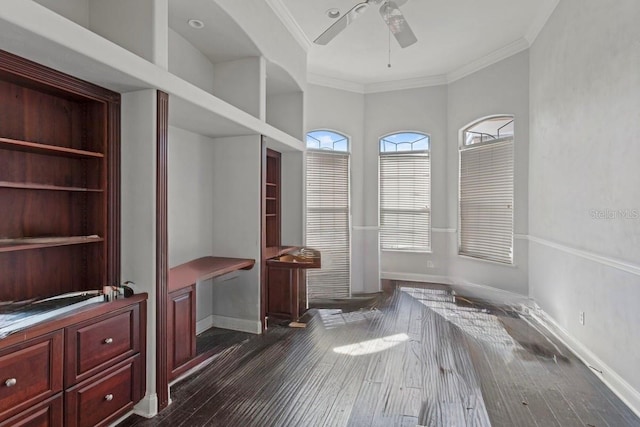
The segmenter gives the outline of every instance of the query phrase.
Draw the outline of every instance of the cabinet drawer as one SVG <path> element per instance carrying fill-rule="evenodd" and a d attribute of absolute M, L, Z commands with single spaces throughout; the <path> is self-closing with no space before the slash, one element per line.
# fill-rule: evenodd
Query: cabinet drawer
<path fill-rule="evenodd" d="M 78 427 L 106 425 L 118 417 L 129 411 L 140 398 L 140 356 L 136 355 L 110 369 L 96 378 L 92 378 L 66 391 L 65 399 L 66 403 L 65 418 L 67 427 Z"/>
<path fill-rule="evenodd" d="M 124 310 L 67 328 L 65 337 L 67 354 L 65 377 L 65 386 L 68 387 L 102 371 L 116 362 L 131 356 L 140 350 L 140 329 L 139 306 L 135 305 Z"/>
<path fill-rule="evenodd" d="M 59 394 L 38 405 L 3 422 L 0 422 L 0 427 L 58 427 L 62 425 L 63 421 L 63 397 L 61 392 Z"/>
<path fill-rule="evenodd" d="M 0 421 L 23 410 L 49 397 L 62 390 L 62 363 L 63 347 L 62 330 L 33 340 L 10 347 L 0 352 Z"/>

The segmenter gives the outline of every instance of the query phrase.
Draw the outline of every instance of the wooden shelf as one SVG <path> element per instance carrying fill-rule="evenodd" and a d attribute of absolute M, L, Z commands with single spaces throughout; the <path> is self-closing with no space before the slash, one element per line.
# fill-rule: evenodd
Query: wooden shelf
<path fill-rule="evenodd" d="M 275 197 L 265 197 L 265 200 L 270 201 L 274 201 L 278 199 Z"/>
<path fill-rule="evenodd" d="M 277 185 L 276 183 L 266 182 L 266 185 L 269 186 L 276 187 Z"/>
<path fill-rule="evenodd" d="M 105 241 L 103 238 L 96 236 L 70 236 L 68 237 L 53 237 L 9 239 L 0 239 L 0 252 L 11 252 L 41 248 L 65 246 L 82 244 L 86 244 Z"/>
<path fill-rule="evenodd" d="M 0 188 L 26 189 L 39 190 L 59 191 L 82 192 L 103 192 L 103 189 L 94 189 L 78 187 L 68 187 L 52 185 L 29 183 L 18 183 L 14 182 L 0 181 Z"/>
<path fill-rule="evenodd" d="M 255 265 L 255 259 L 250 259 L 232 258 L 208 256 L 193 260 L 170 269 L 168 276 L 168 291 L 172 292 L 192 285 L 199 281 L 221 276 L 228 273 L 239 270 L 250 270 Z"/>
<path fill-rule="evenodd" d="M 100 153 L 63 147 L 18 140 L 0 137 L 0 149 L 8 149 L 16 151 L 20 151 L 46 155 L 67 157 L 74 158 L 104 158 L 104 154 Z"/>
<path fill-rule="evenodd" d="M 275 217 L 278 215 L 274 213 L 273 214 L 269 213 L 268 213 L 264 215 L 266 216 L 265 217 L 269 218 L 270 217 Z"/>

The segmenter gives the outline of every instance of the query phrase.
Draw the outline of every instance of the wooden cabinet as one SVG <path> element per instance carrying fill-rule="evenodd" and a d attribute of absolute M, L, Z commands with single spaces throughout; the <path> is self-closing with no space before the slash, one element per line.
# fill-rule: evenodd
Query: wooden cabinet
<path fill-rule="evenodd" d="M 65 385 L 69 386 L 103 371 L 114 363 L 140 352 L 140 309 L 138 305 L 133 305 L 101 317 L 67 327 L 65 331 L 66 364 L 65 371 Z"/>
<path fill-rule="evenodd" d="M 168 320 L 168 355 L 169 379 L 175 378 L 190 367 L 189 363 L 196 355 L 196 313 L 195 284 L 185 288 L 169 293 L 167 318 Z"/>
<path fill-rule="evenodd" d="M 71 388 L 65 392 L 65 425 L 69 427 L 81 427 L 104 426 L 126 413 L 142 398 L 141 393 L 140 380 L 141 376 L 140 355 L 136 354 L 135 356 L 126 360 L 107 370 L 96 378 L 87 380 Z"/>
<path fill-rule="evenodd" d="M 47 324 L 40 324 L 0 341 L 0 372 L 2 376 L 0 387 L 0 426 L 26 425 L 79 426 L 107 425 L 130 410 L 143 396 L 145 388 L 146 294 L 139 294 L 127 299 L 96 304 L 79 309 L 79 313 L 71 313 Z M 20 342 L 23 337 L 34 337 Z M 61 421 L 63 410 L 65 422 Z"/>
<path fill-rule="evenodd" d="M 13 301 L 57 295 L 65 292 L 98 289 L 107 284 L 116 284 L 119 279 L 118 161 L 119 157 L 119 94 L 115 93 L 4 52 L 0 50 L 0 272 L 0 301 Z"/>
<path fill-rule="evenodd" d="M 0 420 L 17 413 L 61 391 L 63 386 L 62 378 L 63 366 L 62 330 L 13 346 L 0 352 Z"/>
<path fill-rule="evenodd" d="M 107 285 L 118 285 L 120 278 L 120 95 L 0 50 L 0 302 L 18 301 L 55 296 L 72 292 L 98 290 Z M 98 303 L 35 325 L 0 340 L 0 426 L 100 425 L 122 414 L 141 398 L 144 387 L 144 335 L 146 331 L 146 295 L 137 295 L 126 301 Z M 108 404 L 99 405 L 92 391 L 114 395 Z"/>
<path fill-rule="evenodd" d="M 264 172 L 265 176 L 264 195 L 264 225 L 263 229 L 264 237 L 264 245 L 268 248 L 277 248 L 281 246 L 281 153 L 270 149 L 266 149 L 265 168 Z"/>
<path fill-rule="evenodd" d="M 57 427 L 63 425 L 63 398 L 62 393 L 59 393 L 51 398 L 46 400 L 41 403 L 22 413 L 3 422 L 0 422 L 0 427 Z"/>

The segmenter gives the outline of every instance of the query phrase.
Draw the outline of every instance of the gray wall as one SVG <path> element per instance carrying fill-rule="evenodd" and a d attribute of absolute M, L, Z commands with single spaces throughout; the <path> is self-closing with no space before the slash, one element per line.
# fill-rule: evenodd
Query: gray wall
<path fill-rule="evenodd" d="M 640 157 L 640 43 L 640 2 L 633 0 L 562 0 L 530 51 L 531 142 L 530 151 L 530 294 L 548 314 L 595 357 L 594 363 L 605 363 L 611 370 L 601 366 L 605 380 L 625 382 L 633 388 L 626 397 L 640 407 L 640 329 L 640 310 L 636 307 L 640 297 L 640 169 L 637 164 Z M 585 326 L 579 323 L 579 311 L 585 311 Z"/>
<path fill-rule="evenodd" d="M 495 287 L 523 294 L 528 293 L 527 282 L 528 248 L 526 237 L 528 230 L 528 197 L 529 101 L 528 87 L 529 83 L 529 53 L 526 51 L 515 55 L 450 84 L 448 92 L 447 195 L 448 209 L 446 239 L 448 243 L 448 276 L 456 282 L 468 282 Z M 501 114 L 513 115 L 515 119 L 514 158 L 514 265 L 510 266 L 458 256 L 458 234 L 450 230 L 457 230 L 458 226 L 459 132 L 472 122 L 484 117 Z"/>

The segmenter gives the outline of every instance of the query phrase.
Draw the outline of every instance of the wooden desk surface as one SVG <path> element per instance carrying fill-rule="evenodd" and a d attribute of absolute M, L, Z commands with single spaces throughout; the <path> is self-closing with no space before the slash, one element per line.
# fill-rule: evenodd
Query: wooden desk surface
<path fill-rule="evenodd" d="M 256 264 L 254 259 L 231 258 L 207 256 L 193 260 L 170 269 L 168 275 L 168 291 L 172 292 L 187 287 L 195 283 L 199 280 L 205 280 L 223 275 L 238 270 L 250 270 Z"/>

